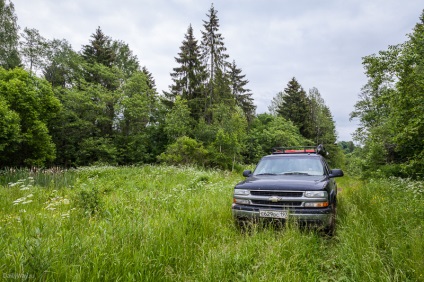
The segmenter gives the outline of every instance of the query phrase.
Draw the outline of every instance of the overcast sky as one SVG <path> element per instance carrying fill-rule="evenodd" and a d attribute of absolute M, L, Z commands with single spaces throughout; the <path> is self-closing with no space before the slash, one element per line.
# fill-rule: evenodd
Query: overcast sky
<path fill-rule="evenodd" d="M 218 12 L 220 28 L 230 61 L 234 60 L 249 81 L 248 88 L 252 90 L 258 113 L 267 112 L 272 98 L 286 87 L 291 78 L 295 77 L 307 92 L 314 87 L 318 89 L 332 113 L 336 124 L 339 140 L 351 140 L 357 122 L 348 120 L 366 78 L 362 65 L 362 57 L 383 51 L 389 46 L 405 42 L 418 21 L 424 6 L 423 0 L 222 0 L 215 1 L 193 0 L 29 0 L 12 0 L 21 30 L 27 27 L 36 29 L 47 39 L 66 39 L 76 51 L 80 51 L 82 45 L 88 44 L 91 36 L 99 25 L 105 34 L 115 40 L 121 40 L 128 44 L 139 60 L 153 75 L 160 94 L 171 84 L 170 74 L 176 65 L 175 59 L 190 23 L 199 42 L 204 20 L 212 3 Z"/>

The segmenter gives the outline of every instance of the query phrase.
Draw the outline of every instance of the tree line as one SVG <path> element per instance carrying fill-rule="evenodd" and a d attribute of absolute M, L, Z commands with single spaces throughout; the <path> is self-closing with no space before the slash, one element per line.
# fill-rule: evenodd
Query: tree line
<path fill-rule="evenodd" d="M 168 90 L 158 93 L 153 75 L 146 66 L 142 66 L 137 57 L 126 43 L 107 36 L 99 26 L 79 52 L 75 51 L 66 39 L 45 39 L 36 29 L 26 28 L 20 33 L 12 1 L 0 0 L 0 110 L 0 161 L 3 166 L 48 166 L 57 165 L 66 167 L 99 164 L 123 165 L 162 162 L 173 164 L 191 164 L 232 169 L 242 163 L 256 162 L 260 157 L 270 152 L 272 147 L 279 146 L 314 145 L 319 143 L 330 144 L 331 161 L 336 162 L 340 157 L 341 148 L 333 146 L 337 138 L 333 118 L 317 88 L 313 88 L 307 93 L 294 76 L 284 90 L 276 94 L 269 108 L 269 113 L 257 114 L 252 92 L 248 87 L 249 82 L 242 70 L 228 54 L 220 28 L 218 13 L 212 4 L 205 16 L 200 41 L 195 38 L 192 25 L 188 26 L 175 61 L 176 65 L 170 74 L 172 82 Z"/>
<path fill-rule="evenodd" d="M 362 89 L 354 110 L 351 114 L 351 119 L 359 119 L 360 125 L 354 135 L 355 140 L 363 144 L 354 155 L 353 160 L 356 166 L 361 167 L 365 175 L 396 176 L 422 178 L 424 170 L 424 41 L 424 9 L 417 23 L 408 37 L 406 42 L 392 46 L 387 49 L 363 58 L 363 64 L 368 80 Z"/>

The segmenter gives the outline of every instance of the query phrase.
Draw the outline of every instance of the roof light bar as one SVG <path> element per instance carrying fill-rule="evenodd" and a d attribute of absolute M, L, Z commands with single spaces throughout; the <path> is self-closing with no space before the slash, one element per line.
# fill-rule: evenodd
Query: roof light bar
<path fill-rule="evenodd" d="M 272 154 L 287 154 L 306 153 L 314 153 L 324 155 L 326 154 L 326 152 L 323 145 L 321 144 L 317 146 L 310 146 L 290 147 L 274 147 L 272 150 Z"/>

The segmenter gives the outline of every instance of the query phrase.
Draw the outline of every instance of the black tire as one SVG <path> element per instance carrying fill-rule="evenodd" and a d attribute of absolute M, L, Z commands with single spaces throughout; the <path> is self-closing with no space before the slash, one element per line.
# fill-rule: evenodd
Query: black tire
<path fill-rule="evenodd" d="M 332 237 L 335 235 L 336 225 L 336 220 L 337 208 L 336 201 L 334 201 L 332 205 L 332 210 L 331 214 L 330 221 L 329 225 L 325 228 L 325 234 L 330 237 Z"/>

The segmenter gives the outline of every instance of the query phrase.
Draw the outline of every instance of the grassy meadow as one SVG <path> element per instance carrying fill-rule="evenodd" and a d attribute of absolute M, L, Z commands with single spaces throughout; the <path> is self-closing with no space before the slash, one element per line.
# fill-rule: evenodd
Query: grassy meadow
<path fill-rule="evenodd" d="M 51 170 L 34 172 L 5 170 L 0 173 L 0 280 L 51 281 L 424 281 L 424 182 L 398 179 L 360 181 L 346 177 L 337 180 L 342 190 L 339 195 L 337 231 L 332 239 L 317 232 L 299 229 L 290 225 L 283 228 L 252 226 L 248 232 L 242 232 L 234 226 L 231 215 L 232 188 L 242 178 L 241 174 L 214 170 L 204 170 L 190 167 L 148 166 L 137 167 L 91 167 L 65 171 Z"/>

